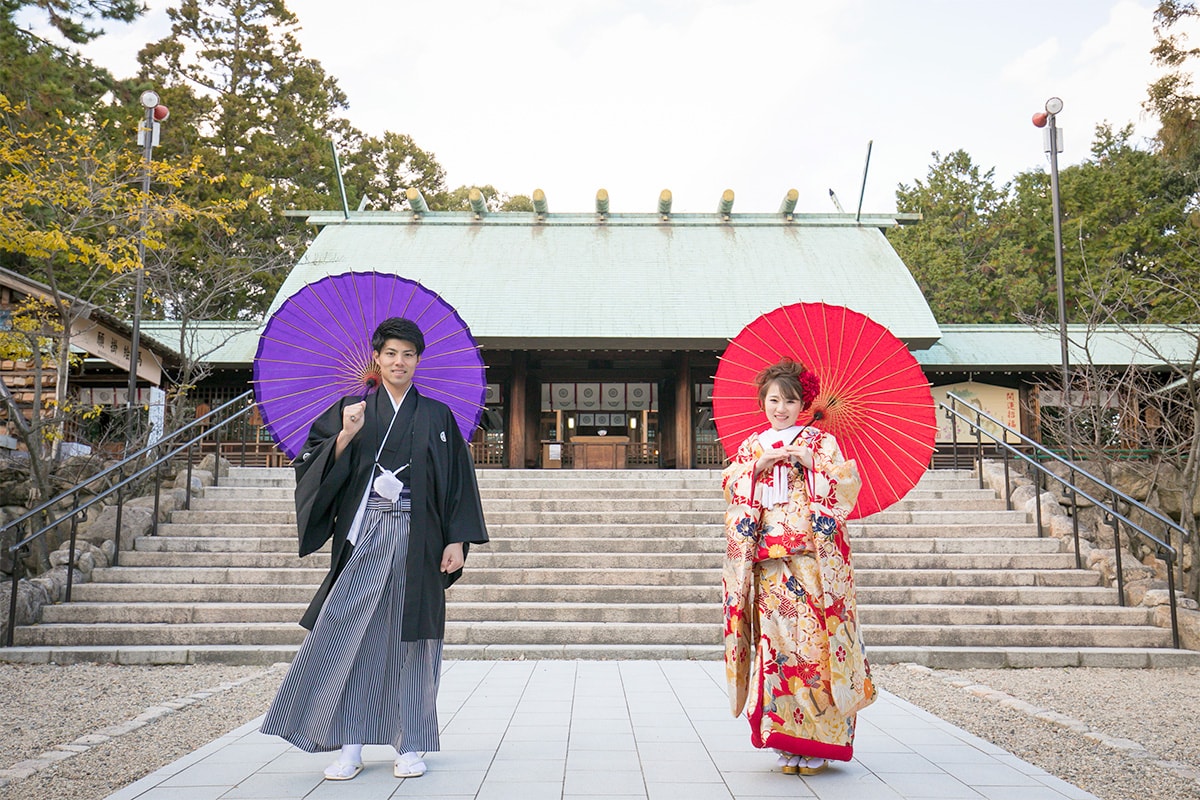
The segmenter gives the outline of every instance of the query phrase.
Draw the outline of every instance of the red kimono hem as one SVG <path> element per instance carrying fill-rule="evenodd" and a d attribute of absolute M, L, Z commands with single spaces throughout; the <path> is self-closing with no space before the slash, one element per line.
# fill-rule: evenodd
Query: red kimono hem
<path fill-rule="evenodd" d="M 759 738 L 752 732 L 752 742 L 756 747 L 775 749 L 795 755 L 847 762 L 853 758 L 853 745 L 838 745 L 790 736 L 776 732 L 769 734 L 765 742 L 760 743 Z"/>
<path fill-rule="evenodd" d="M 762 705 L 760 700 L 746 715 L 751 728 L 751 743 L 757 748 L 774 748 L 795 755 L 847 762 L 853 758 L 853 744 L 840 745 L 792 736 L 776 731 L 768 734 L 765 740 L 761 736 Z M 760 699 L 762 688 L 760 671 Z"/>

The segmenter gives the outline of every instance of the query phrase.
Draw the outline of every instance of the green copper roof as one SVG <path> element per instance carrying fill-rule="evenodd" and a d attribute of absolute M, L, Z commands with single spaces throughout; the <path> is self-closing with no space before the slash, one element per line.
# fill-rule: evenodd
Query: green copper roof
<path fill-rule="evenodd" d="M 547 215 L 543 221 L 531 213 L 450 213 L 372 212 L 343 215 L 324 212 L 307 217 L 322 229 L 280 289 L 271 311 L 303 286 L 325 276 L 354 270 L 392 273 L 423 283 L 456 308 L 484 348 L 529 348 L 720 349 L 756 316 L 788 303 L 822 301 L 859 310 L 885 325 L 912 348 L 926 348 L 940 337 L 940 329 L 915 281 L 879 228 L 897 224 L 897 216 L 865 217 L 856 225 L 853 215 L 712 215 L 596 214 Z"/>
<path fill-rule="evenodd" d="M 1058 369 L 1061 364 L 1061 345 L 1057 326 L 1036 327 L 1015 325 L 942 325 L 942 339 L 928 349 L 913 353 L 926 370 L 975 368 L 981 370 L 1040 371 Z M 1071 364 L 1092 363 L 1099 366 L 1121 367 L 1127 365 L 1150 366 L 1162 365 L 1165 361 L 1186 365 L 1194 362 L 1200 337 L 1200 325 L 1180 326 L 1150 325 L 1127 329 L 1109 325 L 1095 327 L 1090 333 L 1086 326 L 1071 324 L 1068 328 L 1068 357 Z"/>

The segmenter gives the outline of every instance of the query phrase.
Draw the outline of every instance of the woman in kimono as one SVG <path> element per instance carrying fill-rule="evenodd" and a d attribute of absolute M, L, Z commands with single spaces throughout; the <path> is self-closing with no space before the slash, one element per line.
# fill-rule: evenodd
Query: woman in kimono
<path fill-rule="evenodd" d="M 765 414 L 765 429 L 748 437 L 723 473 L 727 551 L 723 574 L 726 672 L 733 715 L 747 714 L 753 746 L 778 751 L 778 765 L 788 774 L 814 775 L 828 768 L 828 760 L 850 761 L 857 711 L 873 702 L 876 695 L 858 628 L 853 573 L 845 521 L 862 486 L 854 463 L 844 458 L 833 435 L 796 422 L 818 393 L 818 379 L 800 364 L 786 358 L 757 375 L 759 403 Z"/>

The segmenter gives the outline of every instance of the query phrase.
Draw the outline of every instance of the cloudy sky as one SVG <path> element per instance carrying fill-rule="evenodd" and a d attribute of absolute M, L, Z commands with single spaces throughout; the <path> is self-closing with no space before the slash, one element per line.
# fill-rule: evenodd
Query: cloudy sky
<path fill-rule="evenodd" d="M 287 0 L 302 26 L 299 36 L 307 54 L 318 59 L 350 96 L 349 120 L 370 133 L 392 130 L 410 134 L 445 166 L 450 184 L 489 183 L 510 194 L 545 190 L 552 211 L 588 211 L 599 187 L 610 191 L 613 212 L 650 212 L 661 189 L 672 189 L 676 211 L 712 211 L 725 188 L 735 190 L 735 212 L 773 212 L 788 187 L 800 190 L 799 211 L 829 212 L 831 188 L 848 211 L 857 206 L 868 142 L 873 143 L 863 211 L 894 211 L 896 186 L 925 176 L 933 153 L 963 148 L 1001 180 L 1045 164 L 1041 134 L 1029 121 L 1051 95 L 1063 98 L 1064 165 L 1086 157 L 1094 126 L 1099 122 L 1134 123 L 1139 136 L 1152 136 L 1157 124 L 1140 107 L 1156 72 L 1151 63 L 1153 0 L 790 0 L 456 0 L 450 3 L 397 0 Z M 139 46 L 168 32 L 164 0 L 148 0 L 152 12 L 132 26 L 114 26 L 88 53 L 120 75 L 132 74 Z"/>

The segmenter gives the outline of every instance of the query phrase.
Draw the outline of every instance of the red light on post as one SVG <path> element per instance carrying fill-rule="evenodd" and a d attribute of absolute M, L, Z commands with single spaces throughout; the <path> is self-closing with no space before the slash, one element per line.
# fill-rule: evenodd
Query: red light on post
<path fill-rule="evenodd" d="M 156 122 L 161 122 L 166 120 L 169 116 L 169 109 L 164 105 L 158 104 L 153 109 L 153 117 Z"/>
<path fill-rule="evenodd" d="M 1044 111 L 1039 111 L 1032 116 L 1032 121 L 1035 126 L 1042 129 L 1047 124 L 1048 118 L 1048 114 Z"/>

